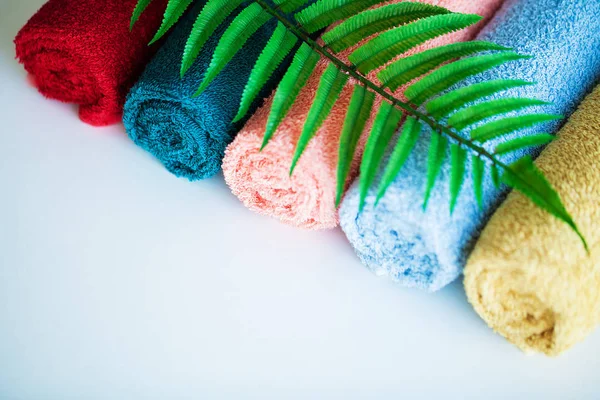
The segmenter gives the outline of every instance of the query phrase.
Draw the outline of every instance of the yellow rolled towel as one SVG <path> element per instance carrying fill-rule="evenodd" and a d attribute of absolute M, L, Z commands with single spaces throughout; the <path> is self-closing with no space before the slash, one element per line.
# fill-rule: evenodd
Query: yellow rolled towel
<path fill-rule="evenodd" d="M 546 148 L 536 162 L 559 193 L 589 244 L 590 254 L 586 253 L 578 238 L 567 225 L 541 210 L 519 193 L 513 192 L 496 212 L 484 230 L 467 264 L 464 284 L 469 300 L 479 315 L 495 330 L 524 351 L 558 355 L 586 337 L 600 321 L 600 85 L 585 100 L 560 132 L 557 139 Z"/>

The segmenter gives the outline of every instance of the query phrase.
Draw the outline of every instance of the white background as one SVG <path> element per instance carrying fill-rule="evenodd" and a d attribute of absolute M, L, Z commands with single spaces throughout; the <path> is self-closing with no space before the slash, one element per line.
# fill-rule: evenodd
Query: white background
<path fill-rule="evenodd" d="M 452 399 L 475 398 L 600 398 L 600 331 L 558 359 L 525 355 L 491 331 L 468 305 L 460 281 L 434 295 L 400 288 L 371 274 L 360 264 L 340 230 L 316 233 L 298 230 L 248 212 L 229 191 L 221 177 L 193 184 L 176 178 L 126 138 L 123 127 L 93 128 L 78 121 L 75 107 L 46 100 L 26 83 L 25 73 L 14 59 L 13 36 L 44 0 L 0 0 L 0 399 L 82 399 L 329 398 Z"/>

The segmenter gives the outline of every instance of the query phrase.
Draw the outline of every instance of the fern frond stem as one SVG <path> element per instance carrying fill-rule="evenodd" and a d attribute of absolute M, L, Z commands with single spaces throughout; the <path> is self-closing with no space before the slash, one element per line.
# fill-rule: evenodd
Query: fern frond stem
<path fill-rule="evenodd" d="M 386 91 L 383 85 L 379 86 L 363 75 L 353 66 L 347 64 L 330 52 L 328 48 L 319 44 L 316 40 L 313 40 L 307 32 L 303 30 L 300 25 L 290 20 L 276 7 L 271 6 L 264 0 L 253 0 L 279 21 L 300 39 L 305 42 L 315 51 L 332 62 L 338 68 L 353 78 L 361 84 L 379 95 L 403 111 L 430 126 L 432 130 L 440 134 L 445 135 L 461 145 L 468 148 L 479 156 L 489 160 L 498 167 L 508 171 L 509 166 L 502 162 L 493 154 L 487 151 L 486 149 L 463 137 L 449 127 L 442 125 L 430 116 L 417 110 L 409 104 L 402 101 L 393 95 Z"/>

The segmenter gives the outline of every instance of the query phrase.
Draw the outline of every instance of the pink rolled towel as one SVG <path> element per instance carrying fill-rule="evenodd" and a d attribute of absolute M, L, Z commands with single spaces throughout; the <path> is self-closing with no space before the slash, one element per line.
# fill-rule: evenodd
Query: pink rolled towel
<path fill-rule="evenodd" d="M 228 147 L 223 162 L 224 177 L 232 191 L 248 208 L 261 214 L 279 218 L 282 222 L 304 228 L 317 229 L 335 228 L 339 222 L 335 201 L 339 138 L 352 93 L 352 81 L 346 86 L 327 120 L 311 141 L 296 167 L 293 176 L 288 175 L 295 147 L 318 87 L 320 77 L 328 63 L 322 60 L 317 67 L 286 118 L 281 124 L 266 148 L 259 152 L 272 102 L 272 96 L 256 113 Z M 482 15 L 485 20 L 470 28 L 435 39 L 405 54 L 405 56 L 441 45 L 472 39 L 501 5 L 504 0 L 418 0 L 421 2 L 443 7 L 455 12 Z M 356 177 L 367 134 L 363 136 L 358 147 L 351 170 L 348 183 Z M 370 79 L 376 79 L 377 70 L 369 74 Z M 405 88 L 399 88 L 395 94 L 401 96 Z M 370 129 L 375 112 L 365 129 Z M 343 53 L 344 58 L 351 53 L 351 49 Z M 391 1 L 397 3 L 403 0 Z"/>

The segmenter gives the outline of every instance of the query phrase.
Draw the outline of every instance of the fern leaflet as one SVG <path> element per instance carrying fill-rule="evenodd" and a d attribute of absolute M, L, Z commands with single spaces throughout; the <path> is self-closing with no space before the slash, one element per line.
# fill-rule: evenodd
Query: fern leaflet
<path fill-rule="evenodd" d="M 282 80 L 275 94 L 271 111 L 267 122 L 265 134 L 261 148 L 265 147 L 269 141 L 295 101 L 302 88 L 314 70 L 319 60 L 319 54 L 314 52 L 305 42 L 297 52 L 291 65 Z"/>
<path fill-rule="evenodd" d="M 408 117 L 404 125 L 402 132 L 392 153 L 391 154 L 388 164 L 383 174 L 378 190 L 375 204 L 377 205 L 379 201 L 385 194 L 387 190 L 402 168 L 408 158 L 416 143 L 423 128 L 420 122 L 413 117 Z"/>
<path fill-rule="evenodd" d="M 205 5 L 196 20 L 186 44 L 184 51 L 183 56 L 180 74 L 183 77 L 198 56 L 203 47 L 216 30 L 219 25 L 223 23 L 228 16 L 237 8 L 242 4 L 244 0 L 209 0 Z"/>
<path fill-rule="evenodd" d="M 162 24 L 154 37 L 151 41 L 150 44 L 154 43 L 162 38 L 172 26 L 176 23 L 186 10 L 193 1 L 194 0 L 170 0 L 167 5 Z"/>
<path fill-rule="evenodd" d="M 414 22 L 385 32 L 355 50 L 348 58 L 357 68 L 361 73 L 365 74 L 385 64 L 398 55 L 403 53 L 425 42 L 438 36 L 468 27 L 480 21 L 481 17 L 475 15 L 455 14 L 444 14 L 421 19 Z"/>
<path fill-rule="evenodd" d="M 361 172 L 359 184 L 360 192 L 360 210 L 364 208 L 368 191 L 375 179 L 378 167 L 384 155 L 387 145 L 394 134 L 402 117 L 402 113 L 396 108 L 389 103 L 383 102 L 376 116 L 371 133 L 367 142 L 361 166 Z"/>
<path fill-rule="evenodd" d="M 497 145 L 494 151 L 494 153 L 498 155 L 520 150 L 527 147 L 545 145 L 549 143 L 555 139 L 554 136 L 547 134 L 539 134 L 537 135 L 533 135 L 516 138 L 504 143 Z"/>
<path fill-rule="evenodd" d="M 521 80 L 508 80 L 500 79 L 473 84 L 450 92 L 428 102 L 426 106 L 427 112 L 436 119 L 441 119 L 469 104 L 476 101 L 489 96 L 518 87 L 533 85 L 533 83 Z"/>
<path fill-rule="evenodd" d="M 426 188 L 424 198 L 423 208 L 426 209 L 431 193 L 435 185 L 435 182 L 441 170 L 442 165 L 446 156 L 448 141 L 446 138 L 436 133 L 432 133 L 430 143 L 428 157 L 428 161 L 426 183 Z"/>
<path fill-rule="evenodd" d="M 337 53 L 357 44 L 361 41 L 376 33 L 382 32 L 417 20 L 419 19 L 442 14 L 447 14 L 450 12 L 444 8 L 426 4 L 406 2 L 391 4 L 372 9 L 353 16 L 327 32 L 322 37 L 323 41 L 335 52 Z"/>
<path fill-rule="evenodd" d="M 432 73 L 412 85 L 406 90 L 405 95 L 411 102 L 417 105 L 421 105 L 426 100 L 462 81 L 467 78 L 478 74 L 510 61 L 515 61 L 521 59 L 530 58 L 510 51 L 506 51 L 494 54 L 471 57 L 441 67 Z"/>
<path fill-rule="evenodd" d="M 142 14 L 151 2 L 153 0 L 138 0 L 133 12 L 130 23 L 130 30 L 133 30 L 133 28 L 135 24 L 139 19 Z"/>
<path fill-rule="evenodd" d="M 298 39 L 292 34 L 279 22 L 274 33 L 259 57 L 252 71 L 248 82 L 244 90 L 239 110 L 232 122 L 237 122 L 244 118 L 260 91 L 283 60 L 293 49 L 296 44 Z"/>
<path fill-rule="evenodd" d="M 483 182 L 485 174 L 485 164 L 483 160 L 478 157 L 474 156 L 471 158 L 472 172 L 472 177 L 473 181 L 474 193 L 477 203 L 480 209 L 484 208 L 483 207 Z"/>
<path fill-rule="evenodd" d="M 517 117 L 512 117 L 490 122 L 471 131 L 471 138 L 482 143 L 503 135 L 511 133 L 515 131 L 527 128 L 542 123 L 562 119 L 563 117 L 558 115 L 544 114 L 531 114 Z"/>
<path fill-rule="evenodd" d="M 350 172 L 351 165 L 356 149 L 360 137 L 370 116 L 374 101 L 375 95 L 373 92 L 366 90 L 363 86 L 355 85 L 340 139 L 339 156 L 337 171 L 336 206 L 340 205 L 346 181 Z"/>
<path fill-rule="evenodd" d="M 502 176 L 502 181 L 508 185 L 520 191 L 528 197 L 535 203 L 555 216 L 568 224 L 579 236 L 586 250 L 589 251 L 587 243 L 584 237 L 581 233 L 562 203 L 559 197 L 543 174 L 535 165 L 530 156 L 525 156 L 517 161 L 507 168 Z"/>
<path fill-rule="evenodd" d="M 348 79 L 348 75 L 344 74 L 331 64 L 330 64 L 321 77 L 320 84 L 315 96 L 315 99 L 310 110 L 301 135 L 298 141 L 290 170 L 290 175 L 292 174 L 299 159 L 311 139 L 326 119 L 342 91 Z"/>
<path fill-rule="evenodd" d="M 274 0 L 274 3 L 285 13 L 289 13 L 297 10 L 301 7 L 308 3 L 311 0 Z"/>
<path fill-rule="evenodd" d="M 228 28 L 224 33 L 215 50 L 210 64 L 206 72 L 202 83 L 194 96 L 199 96 L 212 82 L 232 59 L 254 33 L 270 19 L 270 15 L 261 7 L 258 4 L 254 3 L 247 7 L 236 17 Z"/>
<path fill-rule="evenodd" d="M 451 60 L 485 51 L 502 50 L 508 50 L 507 48 L 492 43 L 480 41 L 475 41 L 471 42 L 461 42 L 448 45 L 421 52 L 409 57 L 403 58 L 393 63 L 378 74 L 378 78 L 382 81 L 383 85 L 395 91 L 401 86 L 437 68 L 442 64 Z"/>
<path fill-rule="evenodd" d="M 361 11 L 365 10 L 374 5 L 388 1 L 386 0 L 318 0 L 318 1 L 295 15 L 295 19 L 300 23 L 305 31 L 309 33 L 314 33 L 336 22 L 352 16 Z"/>
<path fill-rule="evenodd" d="M 467 155 L 466 150 L 457 144 L 451 144 L 451 166 L 450 189 L 450 195 L 451 199 L 450 204 L 450 212 L 453 213 L 461 188 L 465 178 L 465 174 Z"/>
<path fill-rule="evenodd" d="M 466 108 L 451 116 L 448 120 L 448 124 L 454 128 L 460 130 L 491 117 L 496 116 L 510 112 L 520 110 L 528 107 L 548 105 L 548 103 L 537 99 L 517 98 L 504 98 L 480 103 Z"/>

